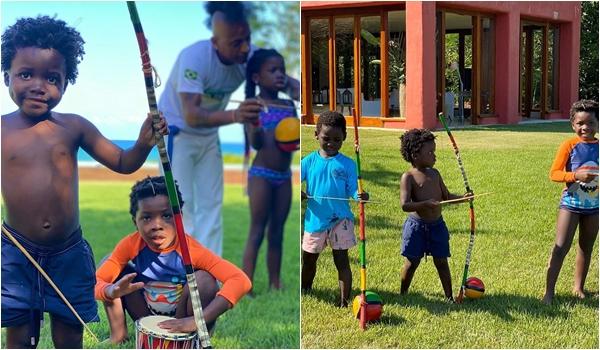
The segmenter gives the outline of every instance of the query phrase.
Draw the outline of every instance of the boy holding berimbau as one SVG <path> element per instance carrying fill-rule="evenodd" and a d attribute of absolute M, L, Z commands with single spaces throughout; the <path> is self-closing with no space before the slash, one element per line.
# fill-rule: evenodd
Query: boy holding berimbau
<path fill-rule="evenodd" d="M 83 348 L 83 325 L 25 256 L 9 237 L 20 243 L 58 287 L 84 322 L 98 321 L 97 306 L 94 296 L 94 260 L 91 248 L 83 238 L 79 220 L 77 151 L 81 148 L 102 164 L 119 173 L 132 173 L 141 167 L 155 143 L 151 117 L 144 121 L 136 144 L 131 149 L 123 150 L 104 137 L 94 125 L 79 115 L 54 112 L 69 83 L 74 84 L 78 73 L 77 66 L 84 54 L 83 40 L 78 32 L 63 21 L 45 16 L 34 18 L 21 18 L 2 34 L 2 71 L 12 99 L 18 107 L 16 111 L 2 116 L 1 143 L 2 191 L 6 212 L 2 226 L 2 327 L 7 327 L 6 346 L 10 348 L 36 347 L 39 336 L 39 325 L 45 311 L 50 314 L 52 338 L 57 348 Z M 163 118 L 154 126 L 163 136 L 168 131 Z"/>
<path fill-rule="evenodd" d="M 402 237 L 402 255 L 406 257 L 401 276 L 401 294 L 407 293 L 414 274 L 423 256 L 432 255 L 444 292 L 446 300 L 453 302 L 451 280 L 451 276 L 447 259 L 450 255 L 449 238 L 449 233 L 442 216 L 440 201 L 444 200 L 459 199 L 464 197 L 449 192 L 438 170 L 433 167 L 436 161 L 435 150 L 436 150 L 435 137 L 428 129 L 411 129 L 401 136 L 401 152 L 404 159 L 413 166 L 401 176 L 401 193 L 400 197 L 402 210 L 410 213 L 403 226 Z"/>
<path fill-rule="evenodd" d="M 347 199 L 351 197 L 356 200 L 369 200 L 369 194 L 365 192 L 359 193 L 358 188 L 356 163 L 351 159 L 339 151 L 346 137 L 346 122 L 343 115 L 335 111 L 328 111 L 321 114 L 316 125 L 315 137 L 319 143 L 320 148 L 303 158 L 301 162 L 301 181 L 306 182 L 306 193 L 302 192 L 302 199 L 309 199 L 305 215 L 304 233 L 302 241 L 302 258 L 301 287 L 304 292 L 311 291 L 316 272 L 318 258 L 327 245 L 331 246 L 334 263 L 338 272 L 338 280 L 340 292 L 339 307 L 347 307 L 349 302 L 352 283 L 352 274 L 349 261 L 348 250 L 357 244 L 354 229 L 354 217 Z M 346 200 L 331 200 L 322 197 L 331 197 Z"/>

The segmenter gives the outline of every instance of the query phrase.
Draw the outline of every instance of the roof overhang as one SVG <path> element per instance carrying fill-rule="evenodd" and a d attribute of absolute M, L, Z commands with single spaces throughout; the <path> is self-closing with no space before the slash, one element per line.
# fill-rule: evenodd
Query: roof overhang
<path fill-rule="evenodd" d="M 404 1 L 366 1 L 361 1 L 301 1 L 301 9 L 304 10 L 329 9 L 338 8 L 352 8 L 369 7 L 382 5 L 386 5 L 401 4 L 406 2 Z"/>

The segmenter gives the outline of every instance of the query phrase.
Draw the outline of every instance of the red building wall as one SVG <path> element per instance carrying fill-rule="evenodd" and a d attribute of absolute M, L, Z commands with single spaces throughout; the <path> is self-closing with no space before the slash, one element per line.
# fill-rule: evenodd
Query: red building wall
<path fill-rule="evenodd" d="M 546 118 L 567 118 L 570 105 L 578 99 L 578 84 L 580 28 L 581 9 L 580 2 L 563 1 L 559 2 L 531 1 L 515 2 L 493 1 L 478 2 L 460 1 L 429 2 L 405 1 L 406 16 L 407 104 L 407 113 L 410 117 L 405 122 L 385 123 L 389 126 L 407 128 L 418 127 L 433 128 L 437 126 L 436 111 L 436 79 L 435 40 L 436 10 L 438 6 L 451 9 L 489 13 L 495 15 L 496 32 L 495 41 L 495 117 L 479 119 L 482 124 L 491 124 L 495 123 L 512 124 L 521 121 L 519 106 L 520 87 L 519 83 L 520 75 L 519 71 L 521 20 L 549 21 L 560 24 L 560 36 L 559 57 L 560 63 L 559 82 L 559 105 L 558 112 L 547 114 Z M 359 8 L 393 4 L 394 2 L 336 1 L 302 1 L 301 6 L 302 11 L 337 8 Z M 405 2 L 395 2 L 401 4 Z"/>

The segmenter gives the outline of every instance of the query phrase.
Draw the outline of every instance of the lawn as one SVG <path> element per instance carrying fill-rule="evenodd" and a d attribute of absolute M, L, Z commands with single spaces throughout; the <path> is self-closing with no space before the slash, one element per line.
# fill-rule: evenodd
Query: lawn
<path fill-rule="evenodd" d="M 295 195 L 291 211 L 285 228 L 284 253 L 282 272 L 282 282 L 284 287 L 283 291 L 269 291 L 265 262 L 266 240 L 263 244 L 256 269 L 254 289 L 256 296 L 252 298 L 245 297 L 232 309 L 219 318 L 214 334 L 211 340 L 214 348 L 299 348 L 299 342 L 299 235 L 299 196 Z M 97 263 L 105 256 L 124 235 L 133 232 L 134 228 L 128 213 L 129 209 L 129 193 L 132 183 L 126 182 L 95 182 L 81 181 L 80 186 L 80 213 L 84 236 L 90 243 L 93 249 Z M 240 266 L 248 231 L 249 219 L 247 197 L 243 196 L 241 185 L 225 185 L 225 193 L 223 213 L 225 238 L 224 243 L 224 258 Z M 130 341 L 118 347 L 104 343 L 98 344 L 87 333 L 84 339 L 84 348 L 135 348 L 135 327 L 129 318 L 129 327 Z M 102 303 L 98 303 L 101 322 L 91 324 L 90 328 L 102 340 L 109 337 L 109 329 Z M 53 348 L 49 327 L 49 322 L 45 322 L 38 348 Z M 5 335 L 3 329 L 2 338 L 4 345 Z"/>
<path fill-rule="evenodd" d="M 364 188 L 376 202 L 366 206 L 367 288 L 380 294 L 385 303 L 381 322 L 369 325 L 366 331 L 361 331 L 350 310 L 336 307 L 335 302 L 339 296 L 336 271 L 330 250 L 323 253 L 319 261 L 313 292 L 302 295 L 302 348 L 599 348 L 598 243 L 594 247 L 593 258 L 586 284 L 589 297 L 581 301 L 571 295 L 574 271 L 575 249 L 571 249 L 565 261 L 556 287 L 557 293 L 554 304 L 549 307 L 541 303 L 545 282 L 545 269 L 554 239 L 558 200 L 563 184 L 551 182 L 548 177 L 549 169 L 559 144 L 574 134 L 567 122 L 516 126 L 478 127 L 453 131 L 470 184 L 475 193 L 495 192 L 474 201 L 476 220 L 476 235 L 469 275 L 481 278 L 486 286 L 485 297 L 477 300 L 467 300 L 461 305 L 444 303 L 442 288 L 431 258 L 419 266 L 408 294 L 400 296 L 400 275 L 403 259 L 400 254 L 401 226 L 406 217 L 399 204 L 399 178 L 410 165 L 402 159 L 399 149 L 401 131 L 360 129 L 361 163 Z M 452 256 L 449 261 L 455 295 L 462 275 L 469 238 L 468 204 L 444 207 L 443 214 L 451 234 L 450 244 Z M 445 132 L 437 132 L 437 167 L 451 193 L 464 193 L 464 186 L 451 145 Z M 312 127 L 302 127 L 302 157 L 318 148 Z M 350 254 L 353 276 L 353 296 L 359 293 L 359 267 L 358 248 L 352 248 Z M 354 159 L 353 132 L 349 127 L 348 137 L 341 151 Z"/>

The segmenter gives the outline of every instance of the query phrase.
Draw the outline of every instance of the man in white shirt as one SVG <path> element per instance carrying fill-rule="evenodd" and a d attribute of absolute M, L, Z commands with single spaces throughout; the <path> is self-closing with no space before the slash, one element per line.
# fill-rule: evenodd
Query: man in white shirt
<path fill-rule="evenodd" d="M 206 9 L 209 14 L 213 37 L 209 40 L 199 41 L 183 49 L 177 59 L 160 99 L 158 107 L 167 120 L 171 130 L 168 140 L 168 148 L 174 177 L 177 181 L 185 204 L 182 209 L 185 230 L 217 255 L 222 256 L 223 233 L 221 210 L 223 198 L 223 163 L 218 132 L 219 126 L 237 123 L 245 123 L 257 121 L 262 106 L 256 99 L 249 99 L 242 103 L 234 110 L 225 110 L 231 95 L 245 80 L 246 62 L 255 48 L 250 41 L 250 30 L 246 17 L 246 8 L 243 2 L 207 2 Z M 288 79 L 293 97 L 297 99 L 299 95 L 299 83 L 294 79 Z"/>

